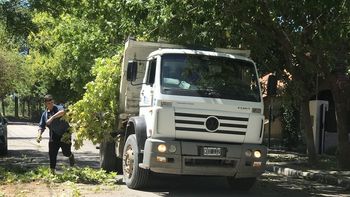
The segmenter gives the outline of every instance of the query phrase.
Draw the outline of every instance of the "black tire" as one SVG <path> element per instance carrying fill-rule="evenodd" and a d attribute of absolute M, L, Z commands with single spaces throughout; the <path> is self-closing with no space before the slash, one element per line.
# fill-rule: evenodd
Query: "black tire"
<path fill-rule="evenodd" d="M 256 179 L 255 177 L 251 178 L 243 178 L 227 177 L 227 181 L 230 188 L 239 191 L 247 191 L 251 189 L 254 185 L 256 181 Z"/>
<path fill-rule="evenodd" d="M 108 172 L 113 171 L 117 171 L 118 169 L 118 163 L 117 158 L 115 152 L 115 142 L 113 141 L 105 141 L 100 144 L 100 167 Z"/>
<path fill-rule="evenodd" d="M 139 167 L 139 165 L 141 158 L 140 159 L 138 148 L 136 136 L 137 135 L 133 134 L 128 137 L 123 150 L 123 172 L 124 180 L 128 188 L 133 189 L 140 189 L 146 187 L 149 177 L 149 170 L 144 169 Z"/>

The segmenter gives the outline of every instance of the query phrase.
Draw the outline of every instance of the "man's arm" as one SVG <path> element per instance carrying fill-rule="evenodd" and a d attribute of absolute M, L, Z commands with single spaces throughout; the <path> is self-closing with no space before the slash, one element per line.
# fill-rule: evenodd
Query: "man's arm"
<path fill-rule="evenodd" d="M 39 143 L 40 142 L 42 138 L 42 134 L 45 130 L 46 126 L 46 112 L 43 112 L 43 113 L 40 120 L 39 125 L 38 134 L 36 140 Z"/>
<path fill-rule="evenodd" d="M 65 111 L 63 107 L 62 106 L 58 106 L 58 109 L 59 111 L 49 118 L 46 122 L 47 125 L 50 125 L 54 119 L 59 118 L 65 115 Z"/>

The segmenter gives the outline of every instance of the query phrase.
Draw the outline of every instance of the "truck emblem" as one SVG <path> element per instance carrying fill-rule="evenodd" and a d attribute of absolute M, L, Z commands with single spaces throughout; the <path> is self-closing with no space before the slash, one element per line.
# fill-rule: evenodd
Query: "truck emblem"
<path fill-rule="evenodd" d="M 210 116 L 206 119 L 205 124 L 206 130 L 209 132 L 213 132 L 217 131 L 217 128 L 218 130 L 220 123 L 219 125 L 219 121 L 217 117 L 213 116 Z"/>

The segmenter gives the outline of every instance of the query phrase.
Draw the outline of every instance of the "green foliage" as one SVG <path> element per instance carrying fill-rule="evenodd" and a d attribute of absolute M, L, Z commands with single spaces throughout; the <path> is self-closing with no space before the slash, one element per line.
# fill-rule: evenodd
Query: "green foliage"
<path fill-rule="evenodd" d="M 61 15 L 57 18 L 47 13 L 39 13 L 34 16 L 33 20 L 38 26 L 40 30 L 37 34 L 30 35 L 30 42 L 33 48 L 33 52 L 28 57 L 28 63 L 34 67 L 38 76 L 39 82 L 46 84 L 48 91 L 54 95 L 57 99 L 65 101 L 74 101 L 81 97 L 84 92 L 84 85 L 92 79 L 90 72 L 94 59 L 102 55 L 109 55 L 105 52 L 109 49 L 108 39 L 95 23 L 86 20 L 80 19 L 70 15 Z"/>
<path fill-rule="evenodd" d="M 19 0 L 9 0 L 7 1 L 0 1 L 0 11 L 2 11 L 0 18 L 4 18 L 6 22 L 7 29 L 10 33 L 11 35 L 16 36 L 18 40 L 16 41 L 23 41 L 28 36 L 30 31 L 35 28 L 31 21 L 31 15 L 30 10 L 28 5 L 25 1 Z"/>
<path fill-rule="evenodd" d="M 82 168 L 76 168 L 78 167 L 70 168 L 63 168 L 63 173 L 51 174 L 49 167 L 40 167 L 33 169 L 24 168 L 17 166 L 13 166 L 9 168 L 0 167 L 0 183 L 4 184 L 9 183 L 26 182 L 39 181 L 43 181 L 49 183 L 61 183 L 69 181 L 73 183 L 96 184 L 109 184 L 115 182 L 116 173 L 112 172 L 108 173 L 101 169 L 93 169 L 88 167 Z"/>
<path fill-rule="evenodd" d="M 24 78 L 26 77 L 25 73 L 25 69 L 26 69 L 23 63 L 23 59 L 20 56 L 13 52 L 2 48 L 0 48 L 0 98 L 5 98 L 6 94 L 13 93 L 17 87 L 15 86 L 20 87 L 21 80 L 25 80 Z"/>
<path fill-rule="evenodd" d="M 65 102 L 75 102 L 83 97 L 85 84 L 92 80 L 91 69 L 95 62 L 95 59 L 103 57 L 110 57 L 114 55 L 117 48 L 125 39 L 125 29 L 123 25 L 128 23 L 128 19 L 121 16 L 124 13 L 122 7 L 124 3 L 117 1 L 78 1 L 74 0 L 56 1 L 29 1 L 33 11 L 33 23 L 37 26 L 38 31 L 32 33 L 29 37 L 29 42 L 31 46 L 31 53 L 28 59 L 28 64 L 35 69 L 37 83 L 42 85 L 58 100 Z"/>
<path fill-rule="evenodd" d="M 29 33 L 31 23 L 27 23 L 29 19 L 29 11 L 20 1 L 8 1 L 0 2 L 0 85 L 1 83 L 0 92 L 0 97 L 3 97 L 7 94 L 15 93 L 23 98 L 28 97 L 31 93 L 31 88 L 33 84 L 33 78 L 31 70 L 25 63 L 25 56 L 19 54 L 25 49 L 26 43 L 26 37 Z"/>
<path fill-rule="evenodd" d="M 72 127 L 72 131 L 76 133 L 75 147 L 78 148 L 81 146 L 84 139 L 92 140 L 94 143 L 101 142 L 107 133 L 113 131 L 116 127 L 116 118 L 118 106 L 117 102 L 119 94 L 121 53 L 111 58 L 97 59 L 91 74 L 95 76 L 95 80 L 90 82 L 86 86 L 86 91 L 82 99 L 69 107 L 69 111 L 67 115 Z"/>
<path fill-rule="evenodd" d="M 300 121 L 298 117 L 299 117 L 299 113 L 295 108 L 288 106 L 285 105 L 282 109 L 282 115 L 281 119 L 282 125 L 282 145 L 288 148 L 288 150 L 292 150 L 296 151 L 298 147 L 301 143 L 301 135 L 300 130 L 298 126 Z"/>

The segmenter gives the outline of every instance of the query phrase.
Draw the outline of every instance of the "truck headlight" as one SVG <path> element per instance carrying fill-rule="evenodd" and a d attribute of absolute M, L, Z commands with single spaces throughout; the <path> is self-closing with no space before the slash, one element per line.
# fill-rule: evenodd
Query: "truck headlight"
<path fill-rule="evenodd" d="M 261 156 L 261 152 L 259 150 L 255 150 L 254 153 L 254 157 L 256 158 L 260 158 Z"/>
<path fill-rule="evenodd" d="M 159 152 L 163 153 L 166 152 L 167 148 L 165 144 L 159 144 L 157 148 Z"/>

